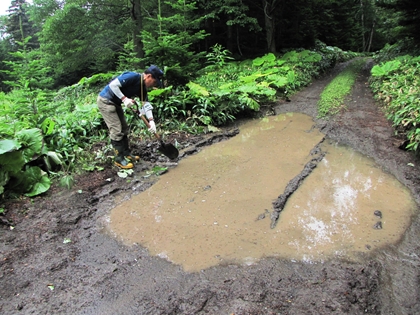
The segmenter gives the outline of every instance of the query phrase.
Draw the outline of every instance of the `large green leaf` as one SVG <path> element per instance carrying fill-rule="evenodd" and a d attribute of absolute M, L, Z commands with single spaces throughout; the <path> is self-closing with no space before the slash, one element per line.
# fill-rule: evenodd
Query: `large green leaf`
<path fill-rule="evenodd" d="M 15 193 L 23 193 L 28 191 L 32 185 L 32 183 L 26 180 L 26 176 L 24 171 L 20 170 L 14 173 L 8 173 L 10 174 L 10 178 L 7 184 L 7 190 L 12 191 Z"/>
<path fill-rule="evenodd" d="M 373 76 L 385 76 L 394 71 L 400 68 L 401 62 L 397 60 L 391 60 L 393 61 L 389 61 L 381 65 L 375 65 L 371 70 L 372 77 Z"/>
<path fill-rule="evenodd" d="M 209 93 L 206 88 L 198 84 L 193 82 L 189 82 L 187 85 L 193 94 L 203 96 L 208 96 L 209 94 Z"/>
<path fill-rule="evenodd" d="M 148 97 L 151 98 L 156 96 L 160 96 L 160 95 L 165 93 L 168 94 L 172 91 L 172 86 L 169 86 L 162 89 L 154 89 L 148 92 Z"/>
<path fill-rule="evenodd" d="M 273 53 L 269 53 L 261 57 L 255 58 L 253 61 L 253 66 L 262 66 L 265 62 L 271 63 L 275 61 L 276 57 Z"/>
<path fill-rule="evenodd" d="M 259 106 L 258 102 L 257 102 L 252 98 L 245 94 L 243 94 L 239 96 L 239 100 L 242 101 L 240 102 L 246 104 L 249 108 L 255 111 L 258 111 L 260 107 Z"/>
<path fill-rule="evenodd" d="M 254 94 L 252 93 L 258 94 L 259 90 L 260 90 L 258 86 L 254 83 L 250 84 L 250 83 L 246 84 L 245 84 L 238 87 L 238 90 L 245 93 L 250 94 Z"/>
<path fill-rule="evenodd" d="M 39 195 L 49 190 L 50 186 L 51 186 L 51 182 L 48 176 L 45 174 L 40 178 L 38 182 L 33 185 L 31 191 L 30 191 L 24 195 L 30 197 L 34 196 Z"/>
<path fill-rule="evenodd" d="M 242 76 L 238 79 L 240 79 L 240 81 L 247 83 L 252 83 L 259 78 L 263 77 L 266 75 L 258 72 L 257 72 L 247 76 Z"/>
<path fill-rule="evenodd" d="M 219 90 L 229 91 L 229 93 L 231 93 L 233 88 L 233 82 L 229 82 L 224 84 L 223 84 L 219 86 Z"/>
<path fill-rule="evenodd" d="M 286 86 L 289 82 L 288 78 L 284 77 L 285 76 L 275 75 L 271 75 L 267 77 L 267 79 L 270 83 L 279 88 L 282 87 Z"/>
<path fill-rule="evenodd" d="M 21 147 L 19 143 L 19 142 L 14 139 L 6 139 L 4 140 L 0 140 L 0 155 L 5 153 L 17 150 Z"/>
<path fill-rule="evenodd" d="M 38 195 L 46 191 L 50 188 L 51 183 L 49 178 L 47 174 L 40 168 L 35 166 L 29 168 L 22 172 L 20 172 L 16 179 L 25 187 L 23 192 L 26 192 L 25 195 L 30 197 Z"/>
<path fill-rule="evenodd" d="M 245 93 L 249 95 L 255 95 L 253 96 L 264 95 L 268 97 L 273 96 L 274 96 L 276 92 L 274 89 L 270 88 L 268 83 L 266 82 L 262 82 L 258 84 L 245 84 L 238 87 L 238 91 Z"/>
<path fill-rule="evenodd" d="M 41 153 L 43 145 L 43 137 L 40 129 L 33 128 L 35 129 L 28 129 L 22 130 L 16 133 L 16 137 L 20 142 L 24 149 L 22 150 L 24 159 L 26 163 L 31 161 L 32 157 Z"/>
<path fill-rule="evenodd" d="M 313 52 L 308 50 L 304 50 L 299 53 L 300 61 L 307 62 L 317 62 L 321 60 L 322 58 L 320 54 L 316 53 Z"/>
<path fill-rule="evenodd" d="M 0 155 L 0 164 L 2 169 L 13 173 L 20 171 L 25 163 L 23 156 L 21 151 L 15 151 L 11 152 L 8 152 Z"/>
<path fill-rule="evenodd" d="M 281 59 L 292 62 L 298 62 L 299 60 L 299 54 L 295 51 L 289 51 L 283 55 Z"/>

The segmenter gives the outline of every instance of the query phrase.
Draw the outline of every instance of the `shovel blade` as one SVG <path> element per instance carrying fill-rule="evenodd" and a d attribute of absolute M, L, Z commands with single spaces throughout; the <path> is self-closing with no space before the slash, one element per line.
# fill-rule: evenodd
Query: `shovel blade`
<path fill-rule="evenodd" d="M 177 148 L 173 145 L 171 144 L 167 144 L 162 141 L 160 143 L 160 148 L 159 146 L 158 151 L 172 160 L 178 158 L 179 154 L 179 152 Z"/>

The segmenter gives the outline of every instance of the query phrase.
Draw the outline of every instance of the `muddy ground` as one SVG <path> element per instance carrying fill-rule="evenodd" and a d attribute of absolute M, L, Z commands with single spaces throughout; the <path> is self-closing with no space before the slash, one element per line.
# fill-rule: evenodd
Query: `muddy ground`
<path fill-rule="evenodd" d="M 129 180 L 118 177 L 115 168 L 109 167 L 101 172 L 93 172 L 77 178 L 75 187 L 70 191 L 53 186 L 43 197 L 10 201 L 6 203 L 6 214 L 0 218 L 0 314 L 186 314 L 360 314 L 420 314 L 420 220 L 418 215 L 414 216 L 410 227 L 399 243 L 370 253 L 359 263 L 337 259 L 327 262 L 310 264 L 269 258 L 251 266 L 226 265 L 215 267 L 196 273 L 189 273 L 161 258 L 149 256 L 147 250 L 139 246 L 125 246 L 111 236 L 103 232 L 104 218 L 117 203 L 150 187 L 152 179 Z M 316 119 L 316 106 L 320 93 L 326 85 L 346 64 L 340 64 L 328 75 L 316 81 L 286 102 L 280 102 L 268 109 L 274 113 L 299 112 L 312 116 L 317 127 L 330 138 L 351 147 L 375 160 L 378 165 L 391 174 L 410 189 L 416 200 L 420 205 L 420 159 L 401 149 L 402 140 L 394 136 L 391 126 L 375 103 L 367 84 L 369 69 L 373 64 L 368 63 L 346 103 L 347 109 L 329 121 Z M 173 135 L 182 146 L 180 159 L 199 151 L 201 147 L 235 135 L 237 126 L 230 126 L 219 134 L 212 134 L 205 137 L 187 137 L 183 135 Z M 155 151 L 157 143 L 134 143 L 135 149 L 142 150 L 144 162 L 136 165 L 136 172 L 141 173 L 160 163 L 175 168 L 177 163 L 171 163 Z"/>

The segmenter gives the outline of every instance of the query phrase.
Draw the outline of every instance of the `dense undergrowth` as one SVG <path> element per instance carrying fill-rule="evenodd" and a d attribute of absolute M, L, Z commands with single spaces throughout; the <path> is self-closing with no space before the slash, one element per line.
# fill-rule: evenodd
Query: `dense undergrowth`
<path fill-rule="evenodd" d="M 23 194 L 33 196 L 48 190 L 51 181 L 60 178 L 61 184 L 70 187 L 74 173 L 84 171 L 101 170 L 112 154 L 108 138 L 108 132 L 96 106 L 96 97 L 101 88 L 119 73 L 105 73 L 82 79 L 76 84 L 55 91 L 27 88 L 29 84 L 22 82 L 8 94 L 0 93 L 0 138 L 0 195 L 7 198 Z M 179 131 L 195 134 L 209 132 L 240 117 L 259 114 L 261 106 L 292 95 L 338 63 L 356 58 L 358 54 L 345 51 L 319 43 L 313 50 L 296 50 L 277 55 L 268 54 L 252 60 L 232 61 L 227 51 L 216 45 L 207 56 L 208 62 L 188 84 L 180 86 L 170 85 L 164 88 L 151 91 L 148 96 L 154 107 L 154 114 L 161 133 Z M 416 150 L 420 141 L 418 129 L 418 78 L 418 60 L 406 57 L 398 60 L 405 66 L 391 71 L 383 64 L 373 69 L 372 87 L 378 98 L 382 100 L 389 119 L 394 120 L 396 129 L 407 134 L 408 140 L 407 149 Z M 127 113 L 127 118 L 133 136 L 144 138 L 150 137 L 140 120 Z M 334 114 L 340 107 L 330 108 L 325 104 L 320 106 L 320 115 Z M 393 113 L 408 115 L 399 121 Z M 402 87 L 410 79 L 410 88 Z M 378 75 L 377 69 L 384 70 Z"/>
<path fill-rule="evenodd" d="M 388 120 L 392 122 L 396 134 L 400 134 L 406 138 L 405 148 L 409 150 L 414 150 L 418 154 L 420 147 L 420 56 L 415 57 L 408 55 L 404 55 L 389 61 L 380 63 L 372 68 L 370 84 L 376 98 L 382 106 Z"/>

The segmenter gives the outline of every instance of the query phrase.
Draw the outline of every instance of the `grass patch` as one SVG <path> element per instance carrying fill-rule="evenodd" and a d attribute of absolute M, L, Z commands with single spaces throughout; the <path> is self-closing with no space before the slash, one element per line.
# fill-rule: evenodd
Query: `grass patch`
<path fill-rule="evenodd" d="M 329 83 L 321 94 L 318 103 L 318 118 L 323 118 L 337 114 L 344 105 L 344 101 L 345 97 L 349 94 L 356 80 L 358 74 L 361 70 L 365 63 L 365 59 L 357 59 L 349 65 L 338 75 Z"/>

